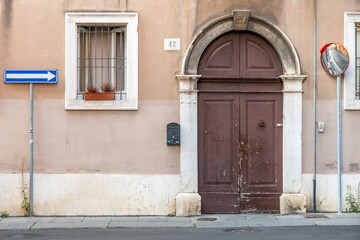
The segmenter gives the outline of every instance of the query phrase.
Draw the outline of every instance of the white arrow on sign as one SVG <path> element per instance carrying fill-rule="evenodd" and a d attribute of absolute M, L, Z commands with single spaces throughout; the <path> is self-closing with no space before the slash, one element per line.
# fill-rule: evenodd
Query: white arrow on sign
<path fill-rule="evenodd" d="M 48 73 L 40 74 L 33 74 L 25 73 L 21 74 L 21 73 L 16 74 L 12 74 L 10 73 L 6 74 L 6 78 L 11 79 L 42 79 L 47 79 L 47 81 L 49 81 L 56 76 L 50 72 L 46 72 Z"/>

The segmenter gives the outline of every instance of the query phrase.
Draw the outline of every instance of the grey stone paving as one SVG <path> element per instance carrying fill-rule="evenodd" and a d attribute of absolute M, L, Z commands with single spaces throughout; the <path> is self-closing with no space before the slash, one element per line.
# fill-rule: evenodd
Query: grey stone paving
<path fill-rule="evenodd" d="M 54 220 L 52 221 L 55 223 L 79 223 L 83 221 L 84 219 L 84 217 L 58 217 Z"/>
<path fill-rule="evenodd" d="M 167 228 L 171 227 L 184 228 L 232 228 L 255 227 L 268 227 L 291 226 L 344 226 L 355 225 L 360 226 L 360 214 L 354 213 L 347 213 L 339 214 L 335 213 L 315 214 L 310 213 L 303 215 L 287 215 L 243 214 L 208 214 L 192 217 L 178 217 L 156 216 L 121 216 L 89 217 L 11 217 L 0 219 L 0 230 L 14 230 L 43 229 L 52 229 L 107 228 Z M 304 217 L 309 215 L 311 218 Z"/>
<path fill-rule="evenodd" d="M 53 221 L 57 218 L 55 217 L 33 217 L 29 219 L 29 222 L 36 223 L 50 223 L 55 222 Z"/>
<path fill-rule="evenodd" d="M 295 219 L 286 220 L 282 220 L 282 219 L 278 221 L 280 227 L 281 226 L 314 226 L 317 224 L 314 221 L 305 219 L 299 219 L 293 220 Z"/>
<path fill-rule="evenodd" d="M 161 217 L 144 216 L 143 216 L 140 216 L 138 221 L 141 222 L 166 222 L 167 220 L 167 218 L 163 216 Z"/>
<path fill-rule="evenodd" d="M 31 219 L 28 217 L 7 217 L 9 218 L 4 218 L 1 222 L 1 224 L 8 223 L 25 223 L 29 221 Z"/>
<path fill-rule="evenodd" d="M 112 220 L 110 221 L 115 222 L 138 222 L 139 218 L 140 217 L 112 217 Z"/>
<path fill-rule="evenodd" d="M 344 218 L 340 219 L 316 219 L 313 221 L 317 224 L 316 225 L 326 226 L 333 225 L 344 225 L 342 226 L 349 225 L 360 225 L 360 218 L 353 218 L 347 219 Z"/>
<path fill-rule="evenodd" d="M 330 218 L 358 218 L 360 217 L 360 213 L 345 213 L 341 214 L 335 213 L 326 213 L 325 215 Z"/>
<path fill-rule="evenodd" d="M 189 222 L 188 223 L 180 222 L 179 223 L 173 222 L 148 222 L 142 221 L 144 222 L 110 222 L 109 228 L 121 228 L 119 227 L 125 228 L 123 227 L 130 228 L 157 228 L 180 227 L 194 227 L 194 224 Z"/>
<path fill-rule="evenodd" d="M 85 223 L 98 222 L 105 222 L 109 223 L 112 219 L 112 217 L 85 217 L 83 221 L 81 222 Z"/>
<path fill-rule="evenodd" d="M 98 222 L 82 223 L 76 222 L 78 223 L 62 222 L 55 222 L 51 223 L 37 223 L 30 229 L 70 229 L 89 228 L 106 228 L 108 227 L 108 223 L 106 222 Z"/>
<path fill-rule="evenodd" d="M 187 217 L 167 217 L 167 221 L 170 222 L 191 222 L 191 218 Z"/>
<path fill-rule="evenodd" d="M 26 230 L 31 229 L 31 227 L 35 224 L 33 223 L 28 223 L 30 222 L 22 223 L 3 223 L 1 222 L 0 226 L 0 230 Z"/>
<path fill-rule="evenodd" d="M 300 219 L 304 219 L 304 216 L 302 215 L 284 215 L 282 216 L 276 216 L 277 219 L 282 220 L 287 220 Z"/>

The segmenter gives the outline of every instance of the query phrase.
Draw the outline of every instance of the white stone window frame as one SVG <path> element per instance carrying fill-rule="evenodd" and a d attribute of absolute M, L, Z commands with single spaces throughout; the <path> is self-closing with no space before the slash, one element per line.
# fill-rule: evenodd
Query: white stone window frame
<path fill-rule="evenodd" d="M 65 110 L 138 110 L 138 13 L 134 12 L 119 13 L 115 12 L 68 12 L 64 14 L 66 19 L 65 32 Z M 119 24 L 126 25 L 126 38 L 127 66 L 125 79 L 126 93 L 127 94 L 125 100 L 103 101 L 86 101 L 81 99 L 77 99 L 77 38 L 77 26 L 80 25 L 93 24 Z"/>
<path fill-rule="evenodd" d="M 347 70 L 344 75 L 344 110 L 360 110 L 360 100 L 356 98 L 355 80 L 356 76 L 355 55 L 356 55 L 355 28 L 356 23 L 360 23 L 360 12 L 344 12 L 344 45 L 347 50 L 349 54 L 349 60 L 350 58 L 349 66 Z"/>

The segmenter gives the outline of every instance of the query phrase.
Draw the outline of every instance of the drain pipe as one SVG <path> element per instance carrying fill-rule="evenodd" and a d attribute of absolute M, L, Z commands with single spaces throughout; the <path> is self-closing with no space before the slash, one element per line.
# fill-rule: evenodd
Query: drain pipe
<path fill-rule="evenodd" d="M 30 137 L 30 161 L 29 172 L 30 180 L 29 199 L 29 213 L 30 217 L 33 217 L 33 102 L 34 96 L 33 98 L 34 92 L 33 83 L 30 83 L 29 87 L 30 89 L 30 131 L 29 129 Z"/>
<path fill-rule="evenodd" d="M 314 0 L 314 85 L 313 89 L 314 101 L 314 110 L 313 108 L 314 114 L 314 123 L 313 144 L 313 148 L 314 146 L 313 155 L 314 153 L 313 160 L 313 212 L 316 213 L 316 131 L 317 127 L 316 126 L 317 122 L 316 121 L 317 105 L 316 101 L 317 83 L 317 60 L 316 56 L 317 50 L 317 43 L 316 45 L 317 37 L 317 0 Z"/>

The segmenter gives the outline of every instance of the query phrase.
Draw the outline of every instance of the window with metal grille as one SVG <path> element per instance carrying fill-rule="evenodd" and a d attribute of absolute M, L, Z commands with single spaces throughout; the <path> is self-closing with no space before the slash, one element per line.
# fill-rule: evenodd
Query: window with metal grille
<path fill-rule="evenodd" d="M 138 13 L 134 12 L 65 12 L 65 110 L 138 110 Z M 88 94 L 90 87 L 96 88 L 97 92 L 102 91 L 101 86 L 105 87 L 109 88 L 113 87 L 115 92 L 115 96 L 112 100 L 113 94 Z M 95 97 L 101 97 L 97 101 L 86 99 L 90 96 Z M 101 101 L 102 96 L 110 96 L 110 98 L 105 98 Z"/>
<path fill-rule="evenodd" d="M 347 50 L 349 54 L 349 64 L 348 68 L 344 74 L 344 110 L 360 110 L 360 12 L 344 12 L 344 45 Z"/>
<path fill-rule="evenodd" d="M 99 91 L 102 91 L 102 86 L 109 83 L 114 89 L 118 99 L 122 99 L 126 97 L 125 86 L 126 82 L 125 78 L 126 74 L 126 26 L 110 26 L 106 25 L 96 26 L 83 26 L 79 25 L 77 29 L 77 47 L 78 89 L 78 98 L 82 98 L 82 92 L 91 91 L 90 89 L 95 88 Z"/>

